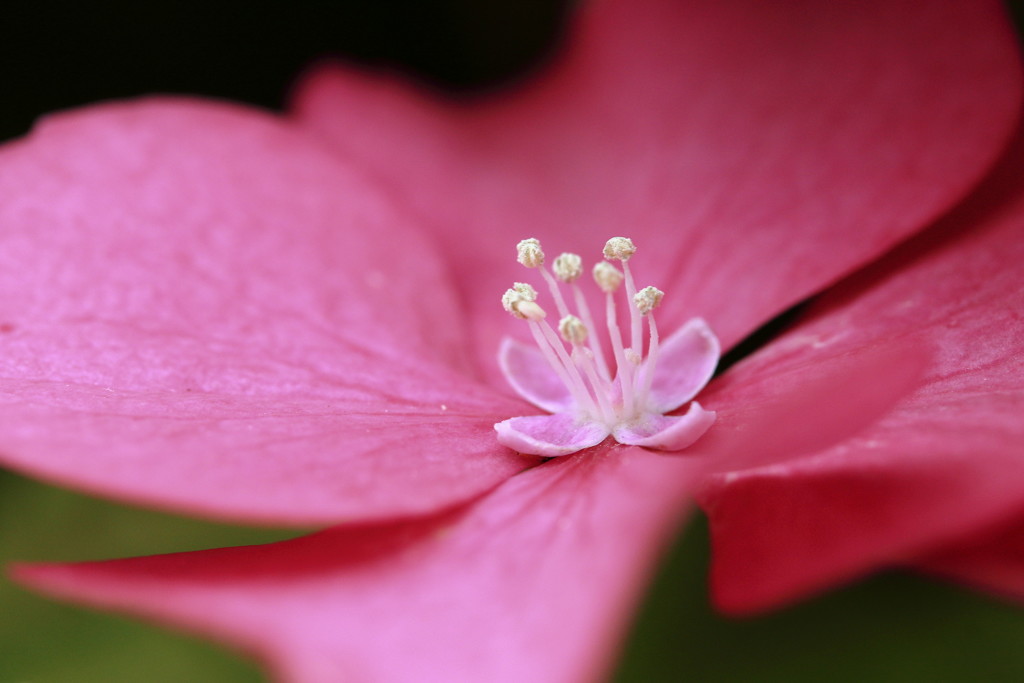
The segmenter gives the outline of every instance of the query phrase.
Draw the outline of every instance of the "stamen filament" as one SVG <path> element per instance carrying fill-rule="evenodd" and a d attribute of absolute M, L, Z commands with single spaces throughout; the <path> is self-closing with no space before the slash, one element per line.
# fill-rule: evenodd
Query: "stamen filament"
<path fill-rule="evenodd" d="M 607 425 L 615 425 L 615 412 L 608 397 L 609 393 L 605 382 L 600 379 L 594 366 L 593 358 L 589 350 L 580 345 L 574 345 L 572 356 L 573 360 L 582 367 L 590 383 L 599 405 L 601 418 Z"/>
<path fill-rule="evenodd" d="M 638 357 L 643 358 L 642 333 L 642 322 L 640 313 L 634 302 L 637 291 L 627 260 L 622 260 L 622 270 L 624 277 L 631 323 L 631 347 Z"/>
<path fill-rule="evenodd" d="M 659 351 L 659 336 L 653 313 L 648 313 L 646 317 L 648 321 L 649 335 L 649 347 L 644 372 L 642 388 L 640 389 L 639 396 L 640 405 L 641 410 L 646 409 L 649 402 L 649 397 Z"/>
<path fill-rule="evenodd" d="M 537 345 L 545 359 L 578 403 L 582 398 L 577 387 L 575 387 L 564 364 L 560 361 L 555 352 L 541 330 L 539 323 L 529 320 L 528 325 L 531 332 Z"/>
<path fill-rule="evenodd" d="M 536 323 L 550 345 L 557 354 L 572 380 L 568 387 L 573 392 L 573 385 L 578 389 L 574 394 L 577 400 L 577 404 L 584 408 L 591 416 L 600 414 L 594 399 L 590 394 L 576 366 L 566 351 L 564 345 L 557 334 L 547 322 Z"/>
<path fill-rule="evenodd" d="M 597 368 L 601 376 L 607 383 L 611 382 L 611 374 L 601 346 L 600 341 L 594 334 L 588 337 L 587 344 L 593 353 Z M 571 284 L 574 296 L 574 299 L 582 321 L 589 331 L 597 329 L 594 324 L 590 311 L 582 292 L 576 283 Z"/>
<path fill-rule="evenodd" d="M 546 266 L 542 265 L 538 268 L 548 285 L 555 302 L 560 318 L 571 315 L 557 282 Z"/>
<path fill-rule="evenodd" d="M 610 292 L 606 294 L 606 322 L 616 360 L 617 367 L 616 376 L 619 380 L 622 394 L 624 415 L 631 415 L 633 411 L 633 399 L 631 363 L 626 360 L 621 334 L 617 321 L 614 294 Z"/>

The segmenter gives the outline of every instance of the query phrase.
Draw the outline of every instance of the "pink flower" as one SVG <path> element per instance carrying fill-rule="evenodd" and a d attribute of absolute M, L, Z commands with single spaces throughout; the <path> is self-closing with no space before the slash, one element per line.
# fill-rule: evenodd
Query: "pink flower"
<path fill-rule="evenodd" d="M 1001 9 L 990 3 L 735 4 L 599 2 L 581 15 L 570 48 L 544 77 L 520 92 L 473 105 L 444 104 L 393 81 L 330 67 L 313 74 L 300 90 L 292 121 L 215 103 L 161 100 L 111 104 L 55 117 L 0 154 L 0 292 L 4 332 L 0 459 L 15 468 L 92 492 L 207 516 L 243 521 L 340 525 L 286 543 L 92 564 L 22 568 L 20 579 L 50 593 L 195 629 L 253 652 L 286 680 L 583 680 L 601 675 L 658 550 L 698 489 L 714 523 L 718 599 L 733 610 L 758 608 L 890 562 L 912 562 L 1011 591 L 1015 558 L 996 526 L 1016 523 L 1024 494 L 1018 461 L 1021 450 L 1021 151 L 1017 145 L 983 191 L 931 230 L 819 297 L 806 320 L 708 385 L 700 401 L 718 414 L 714 427 L 681 456 L 611 442 L 545 463 L 500 446 L 491 425 L 532 410 L 506 389 L 495 357 L 501 338 L 523 333 L 494 303 L 511 278 L 508 246 L 529 235 L 587 255 L 607 237 L 627 233 L 647 254 L 645 276 L 672 294 L 658 313 L 667 330 L 702 315 L 727 349 L 772 316 L 866 265 L 951 208 L 990 168 L 1015 127 L 1021 66 Z M 990 526 L 993 540 L 956 555 L 961 537 Z"/>

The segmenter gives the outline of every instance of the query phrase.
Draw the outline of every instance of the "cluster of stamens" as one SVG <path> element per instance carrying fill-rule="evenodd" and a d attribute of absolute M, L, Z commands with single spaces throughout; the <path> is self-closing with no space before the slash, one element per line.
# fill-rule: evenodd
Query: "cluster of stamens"
<path fill-rule="evenodd" d="M 577 254 L 563 253 L 553 263 L 553 274 L 545 265 L 545 256 L 538 239 L 526 239 L 517 244 L 517 259 L 525 267 L 538 270 L 549 288 L 560 318 L 556 331 L 546 320 L 546 312 L 537 302 L 537 291 L 529 284 L 517 283 L 502 296 L 503 307 L 514 317 L 525 320 L 544 358 L 571 394 L 582 418 L 601 422 L 610 428 L 636 419 L 648 409 L 651 384 L 659 349 L 659 335 L 652 312 L 661 302 L 664 293 L 651 286 L 637 291 L 628 263 L 636 250 L 632 240 L 616 236 L 606 243 L 603 253 L 605 260 L 597 263 L 592 270 L 595 282 L 605 295 L 605 321 L 614 356 L 614 370 L 607 360 L 599 339 L 592 333 L 596 328 L 585 298 L 577 282 L 583 271 L 582 259 Z M 615 296 L 624 282 L 630 318 L 629 338 L 624 340 L 618 324 Z M 643 319 L 647 321 L 648 334 L 646 360 L 644 354 Z M 570 290 L 574 307 L 570 308 L 562 291 L 563 285 Z M 610 262 L 621 262 L 621 271 Z"/>

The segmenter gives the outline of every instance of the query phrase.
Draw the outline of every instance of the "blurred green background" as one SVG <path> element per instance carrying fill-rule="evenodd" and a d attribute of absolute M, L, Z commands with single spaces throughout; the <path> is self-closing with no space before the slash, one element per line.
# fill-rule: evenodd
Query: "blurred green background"
<path fill-rule="evenodd" d="M 101 99 L 157 92 L 197 93 L 279 108 L 292 76 L 314 57 L 332 53 L 363 63 L 410 72 L 440 88 L 466 97 L 526 76 L 555 50 L 568 3 L 536 0 L 381 2 L 354 0 L 350 2 L 269 4 L 262 9 L 229 3 L 7 3 L 4 8 L 5 23 L 12 31 L 0 45 L 0 79 L 5 97 L 0 112 L 0 141 L 23 134 L 39 114 Z M 885 574 L 765 617 L 733 621 L 718 616 L 708 608 L 705 585 L 708 557 L 707 524 L 698 516 L 673 548 L 640 614 L 617 675 L 617 681 L 1024 681 L 1024 611 L 968 591 L 911 575 Z M 207 643 L 138 622 L 49 602 L 0 579 L 0 683 L 178 681 L 227 683 L 264 680 L 255 665 Z M 102 502 L 0 471 L 0 564 L 18 560 L 59 561 L 99 559 L 275 541 L 295 534 L 215 525 Z M 1011 5 L 1019 18 L 1024 1 Z"/>

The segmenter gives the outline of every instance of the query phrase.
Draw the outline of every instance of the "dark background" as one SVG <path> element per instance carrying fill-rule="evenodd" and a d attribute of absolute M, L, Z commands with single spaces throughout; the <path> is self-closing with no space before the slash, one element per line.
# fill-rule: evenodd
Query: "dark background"
<path fill-rule="evenodd" d="M 374 67 L 407 72 L 452 96 L 471 97 L 526 77 L 556 50 L 569 2 L 536 0 L 423 0 L 419 2 L 358 1 L 239 6 L 221 3 L 5 3 L 0 11 L 0 141 L 23 135 L 40 114 L 100 100 L 156 93 L 191 93 L 280 108 L 295 74 L 316 58 L 331 55 Z M 672 553 L 634 631 L 618 681 L 1024 681 L 1024 610 L 918 577 L 894 574 L 880 576 L 766 617 L 737 621 L 716 616 L 707 605 L 705 580 L 708 557 L 706 523 L 698 518 Z M 0 580 L 0 683 L 66 681 L 222 682 L 262 680 L 255 666 L 203 642 L 121 618 L 50 603 Z M 290 534 L 213 525 L 97 501 L 0 471 L 0 560 L 84 560 L 270 541 Z"/>
<path fill-rule="evenodd" d="M 338 0 L 334 2 L 290 2 L 241 4 L 217 2 L 26 2 L 18 0 L 2 5 L 0 43 L 0 140 L 23 134 L 39 114 L 101 100 L 153 93 L 190 93 L 253 103 L 279 109 L 295 75 L 318 56 L 333 55 L 363 64 L 409 72 L 440 89 L 467 97 L 522 75 L 552 52 L 569 4 L 563 0 L 427 0 L 404 2 L 384 0 Z"/>

